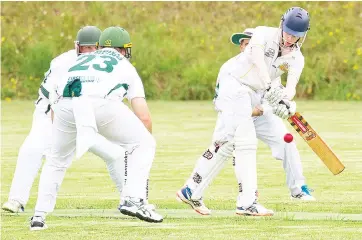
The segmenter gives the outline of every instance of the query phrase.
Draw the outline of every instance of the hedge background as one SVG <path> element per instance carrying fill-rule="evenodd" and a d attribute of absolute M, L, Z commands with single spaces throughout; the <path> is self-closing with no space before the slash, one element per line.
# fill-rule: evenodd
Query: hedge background
<path fill-rule="evenodd" d="M 299 84 L 297 96 L 301 98 L 349 100 L 361 100 L 362 93 L 361 62 L 362 2 L 1 2 L 1 98 L 9 101 L 14 98 L 36 99 L 39 86 L 52 58 L 74 47 L 73 41 L 79 28 L 85 25 L 96 25 L 102 30 L 110 26 L 122 26 L 130 32 L 133 45 L 132 51 L 133 55 L 132 61 L 144 81 L 147 97 L 151 99 L 184 100 L 211 99 L 214 94 L 215 80 L 219 69 L 224 62 L 238 53 L 238 48 L 229 42 L 229 38 L 232 33 L 242 31 L 246 28 L 262 25 L 278 27 L 281 15 L 291 6 L 301 6 L 311 14 L 311 29 L 302 48 L 306 61 L 306 65 Z"/>

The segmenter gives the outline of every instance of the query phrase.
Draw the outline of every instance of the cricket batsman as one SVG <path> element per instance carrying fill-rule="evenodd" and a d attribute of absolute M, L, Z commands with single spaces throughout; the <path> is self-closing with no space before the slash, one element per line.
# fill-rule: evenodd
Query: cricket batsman
<path fill-rule="evenodd" d="M 35 110 L 33 116 L 33 121 L 31 130 L 24 142 L 19 151 L 17 163 L 9 195 L 8 201 L 3 204 L 2 209 L 11 212 L 23 212 L 24 208 L 28 201 L 31 188 L 35 178 L 37 175 L 42 164 L 42 158 L 48 155 L 51 147 L 52 137 L 52 123 L 50 114 L 51 94 L 51 90 L 56 82 L 58 72 L 66 71 L 69 67 L 69 63 L 76 61 L 77 57 L 95 51 L 101 34 L 101 30 L 94 26 L 85 26 L 78 31 L 75 43 L 75 49 L 66 52 L 58 56 L 51 61 L 49 70 L 45 73 L 45 77 L 40 87 L 38 100 L 35 103 Z M 119 175 L 116 169 L 124 169 L 123 162 L 114 161 L 121 155 L 124 155 L 124 150 L 118 146 L 114 146 L 110 149 L 106 149 L 102 146 L 95 145 L 89 150 L 93 153 L 105 160 L 108 169 L 112 179 L 115 183 L 120 193 L 122 192 L 124 179 L 123 178 L 124 174 Z"/>
<path fill-rule="evenodd" d="M 187 182 L 186 186 L 177 192 L 177 197 L 194 208 L 196 212 L 207 215 L 211 212 L 204 204 L 202 200 L 203 191 L 211 181 L 219 172 L 235 146 L 235 171 L 239 184 L 239 194 L 237 198 L 236 213 L 240 215 L 265 216 L 273 216 L 274 212 L 257 203 L 256 151 L 257 147 L 257 138 L 263 141 L 272 149 L 272 155 L 277 159 L 282 160 L 287 177 L 287 184 L 290 190 L 292 199 L 314 200 L 305 184 L 299 153 L 294 142 L 288 143 L 284 142 L 284 135 L 288 132 L 282 120 L 295 113 L 296 105 L 292 100 L 296 91 L 296 87 L 304 66 L 304 58 L 300 50 L 309 29 L 309 13 L 301 8 L 295 7 L 289 9 L 282 17 L 280 28 L 274 28 L 261 26 L 256 28 L 250 41 L 244 52 L 228 61 L 227 68 L 223 66 L 218 74 L 217 94 L 214 100 L 215 107 L 218 112 L 218 117 L 211 146 L 199 159 L 191 177 Z M 281 86 L 280 77 L 284 72 L 288 74 L 287 83 L 285 88 Z M 282 99 L 289 107 L 281 103 Z"/>
<path fill-rule="evenodd" d="M 53 128 L 53 140 L 50 156 L 47 160 L 41 174 L 38 197 L 34 215 L 30 221 L 30 230 L 41 230 L 46 229 L 45 216 L 54 210 L 57 193 L 74 155 L 79 158 L 96 144 L 107 147 L 113 142 L 125 149 L 128 160 L 128 170 L 127 181 L 123 190 L 124 201 L 120 209 L 121 213 L 150 222 L 162 222 L 163 217 L 155 212 L 155 209 L 145 202 L 149 174 L 155 154 L 156 143 L 150 132 L 138 117 L 121 101 L 127 94 L 145 98 L 142 82 L 136 70 L 128 60 L 131 56 L 131 49 L 132 45 L 129 34 L 125 29 L 118 27 L 109 27 L 103 31 L 99 39 L 99 51 L 79 56 L 69 69 L 58 75 L 60 79 L 55 86 L 55 94 L 59 95 L 57 102 L 51 106 L 54 113 Z M 119 156 L 116 160 L 118 162 L 123 161 L 123 157 Z M 122 169 L 117 169 L 118 176 L 122 174 Z"/>

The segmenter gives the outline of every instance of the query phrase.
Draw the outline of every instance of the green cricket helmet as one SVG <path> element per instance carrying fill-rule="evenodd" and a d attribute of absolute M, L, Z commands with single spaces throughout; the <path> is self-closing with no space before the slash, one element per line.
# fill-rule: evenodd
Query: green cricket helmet
<path fill-rule="evenodd" d="M 98 46 L 98 44 L 99 38 L 101 34 L 101 30 L 98 28 L 94 26 L 85 26 L 80 29 L 77 34 L 75 43 L 75 47 L 78 55 L 80 54 L 79 50 L 79 46 Z"/>
<path fill-rule="evenodd" d="M 120 27 L 109 27 L 103 31 L 99 39 L 99 46 L 104 47 L 109 47 L 114 48 L 118 47 L 120 48 L 124 48 L 126 51 L 125 57 L 129 59 L 131 58 L 131 52 L 132 44 L 131 42 L 129 33 L 124 29 Z"/>

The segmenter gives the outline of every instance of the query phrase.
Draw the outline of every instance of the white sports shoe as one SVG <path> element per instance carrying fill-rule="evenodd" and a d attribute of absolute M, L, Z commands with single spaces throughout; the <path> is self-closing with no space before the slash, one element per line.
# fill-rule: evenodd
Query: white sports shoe
<path fill-rule="evenodd" d="M 163 221 L 163 217 L 155 211 L 154 206 L 153 207 L 149 205 L 144 204 L 140 206 L 136 213 L 136 217 L 144 221 L 158 223 Z"/>
<path fill-rule="evenodd" d="M 20 213 L 24 212 L 24 208 L 18 201 L 14 200 L 10 200 L 6 202 L 5 202 L 2 207 L 3 210 L 14 213 Z"/>
<path fill-rule="evenodd" d="M 312 190 L 307 187 L 307 185 L 303 185 L 301 188 L 301 192 L 299 194 L 295 195 L 291 195 L 291 200 L 308 201 L 316 201 L 316 199 L 309 193 L 314 190 Z"/>
<path fill-rule="evenodd" d="M 236 210 L 236 214 L 240 215 L 253 216 L 273 216 L 274 214 L 273 210 L 267 209 L 263 206 L 260 204 L 256 202 L 254 202 L 251 206 L 247 208 L 241 207 L 237 207 Z"/>
<path fill-rule="evenodd" d="M 207 208 L 202 199 L 198 199 L 196 200 L 191 198 L 192 195 L 191 190 L 190 188 L 186 186 L 179 190 L 176 194 L 176 199 L 183 202 L 188 204 L 198 213 L 202 215 L 209 215 L 211 214 L 211 210 Z"/>
<path fill-rule="evenodd" d="M 44 230 L 48 228 L 46 224 L 45 223 L 45 219 L 44 219 L 40 216 L 34 216 L 31 218 L 30 225 L 30 229 L 31 231 L 35 231 Z"/>
<path fill-rule="evenodd" d="M 159 214 L 155 212 L 155 206 L 152 204 L 145 204 L 145 203 L 142 199 L 138 199 L 127 197 L 124 201 L 122 205 L 120 205 L 119 209 L 122 214 L 130 216 L 139 218 L 141 220 L 149 222 L 154 222 L 158 223 L 163 221 L 163 217 Z"/>
<path fill-rule="evenodd" d="M 154 204 L 150 204 L 149 205 L 148 200 L 144 200 L 144 204 L 148 206 L 146 207 L 151 210 L 156 210 L 156 206 Z M 116 208 L 120 211 L 122 206 L 125 204 L 125 200 L 123 199 L 120 204 L 118 208 Z"/>

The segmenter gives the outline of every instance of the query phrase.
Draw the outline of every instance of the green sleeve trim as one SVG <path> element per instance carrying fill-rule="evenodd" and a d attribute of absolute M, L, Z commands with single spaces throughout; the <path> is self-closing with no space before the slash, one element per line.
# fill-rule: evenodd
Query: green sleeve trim
<path fill-rule="evenodd" d="M 117 89 L 121 88 L 122 87 L 126 90 L 125 95 L 124 93 L 123 98 L 127 93 L 129 86 L 128 84 L 118 84 L 108 92 L 107 96 L 111 94 L 110 93 Z"/>
<path fill-rule="evenodd" d="M 44 96 L 48 99 L 49 99 L 49 91 L 44 88 L 42 84 L 40 87 L 40 89 L 41 91 Z"/>

